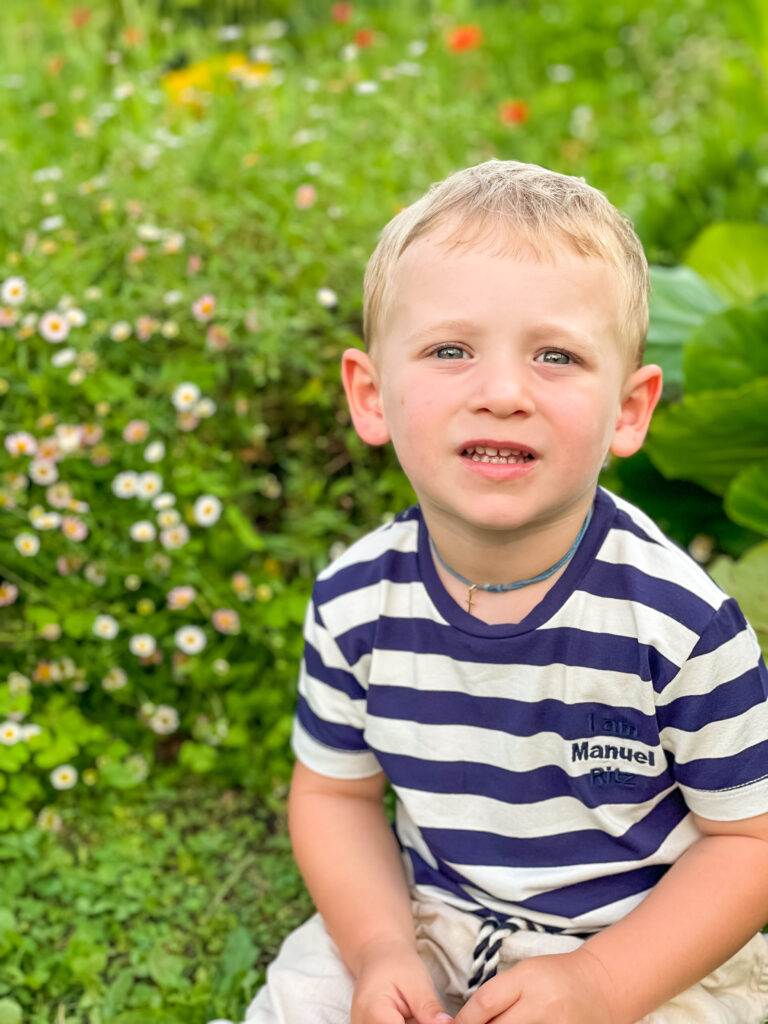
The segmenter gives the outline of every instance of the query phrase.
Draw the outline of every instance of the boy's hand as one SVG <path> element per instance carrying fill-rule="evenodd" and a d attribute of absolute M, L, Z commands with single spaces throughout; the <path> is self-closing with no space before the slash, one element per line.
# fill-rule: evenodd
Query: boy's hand
<path fill-rule="evenodd" d="M 492 978 L 480 987 L 456 1016 L 454 1024 L 484 1024 L 492 1020 L 497 1024 L 619 1024 L 613 1014 L 608 996 L 609 979 L 601 963 L 590 954 L 579 951 L 569 953 L 534 957 L 519 962 L 512 968 Z"/>
<path fill-rule="evenodd" d="M 413 1021 L 423 1024 L 451 1024 L 452 1019 L 443 1009 L 436 995 L 433 983 L 425 965 L 412 946 L 404 943 L 384 942 L 369 945 L 362 953 L 358 966 L 349 1024 L 409 1024 Z"/>

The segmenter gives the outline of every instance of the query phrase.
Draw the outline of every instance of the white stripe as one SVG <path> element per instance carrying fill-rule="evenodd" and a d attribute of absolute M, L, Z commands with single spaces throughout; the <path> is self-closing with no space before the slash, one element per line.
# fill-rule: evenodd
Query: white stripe
<path fill-rule="evenodd" d="M 667 686 L 657 697 L 657 707 L 663 707 L 682 696 L 697 696 L 708 697 L 712 688 L 712 680 L 716 679 L 719 685 L 740 677 L 750 668 L 754 668 L 758 664 L 759 650 L 754 635 L 749 629 L 745 629 L 713 651 L 691 658 L 682 668 L 671 685 Z"/>

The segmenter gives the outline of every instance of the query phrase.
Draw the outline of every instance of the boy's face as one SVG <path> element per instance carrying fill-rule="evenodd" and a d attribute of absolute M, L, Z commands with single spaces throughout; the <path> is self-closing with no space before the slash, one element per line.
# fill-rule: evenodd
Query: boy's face
<path fill-rule="evenodd" d="M 603 262 L 562 251 L 550 262 L 494 254 L 493 248 L 448 251 L 438 234 L 416 240 L 396 266 L 384 322 L 370 359 L 372 386 L 369 398 L 380 412 L 381 436 L 362 436 L 376 444 L 391 438 L 401 464 L 417 494 L 430 529 L 461 524 L 481 529 L 537 531 L 586 514 L 606 455 L 617 442 L 623 404 L 632 374 L 618 336 L 620 307 L 615 272 Z"/>

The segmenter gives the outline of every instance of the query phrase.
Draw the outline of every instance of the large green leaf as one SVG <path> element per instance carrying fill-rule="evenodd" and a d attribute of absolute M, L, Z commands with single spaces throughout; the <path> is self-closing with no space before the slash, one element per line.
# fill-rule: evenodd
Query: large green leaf
<path fill-rule="evenodd" d="M 646 449 L 652 461 L 665 476 L 690 480 L 718 494 L 723 494 L 731 480 L 740 472 L 758 461 L 768 460 L 768 378 L 762 378 L 736 389 L 725 391 L 708 391 L 686 396 L 683 402 L 660 411 L 652 425 Z"/>
<path fill-rule="evenodd" d="M 651 283 L 649 328 L 646 345 L 645 362 L 659 364 L 663 369 L 665 396 L 671 397 L 682 392 L 683 376 L 683 348 L 695 330 L 711 315 L 725 309 L 725 303 L 693 269 L 684 266 L 670 267 L 652 266 L 650 270 Z"/>
<path fill-rule="evenodd" d="M 699 273 L 726 301 L 740 303 L 749 301 L 768 292 L 768 226 L 751 222 L 720 222 L 705 228 L 693 243 L 684 260 L 685 264 Z"/>
<path fill-rule="evenodd" d="M 727 490 L 725 498 L 725 510 L 735 522 L 768 535 L 768 462 L 761 462 L 748 467 L 736 476 Z"/>
<path fill-rule="evenodd" d="M 738 562 L 726 557 L 717 560 L 709 569 L 710 574 L 725 591 L 737 600 L 744 614 L 756 632 L 764 654 L 768 657 L 768 542 L 764 542 L 750 549 Z"/>
<path fill-rule="evenodd" d="M 720 389 L 726 390 L 739 387 L 760 377 L 768 377 L 768 301 L 763 299 L 748 307 L 735 307 L 708 318 L 694 333 L 685 349 L 683 362 L 686 393 Z"/>

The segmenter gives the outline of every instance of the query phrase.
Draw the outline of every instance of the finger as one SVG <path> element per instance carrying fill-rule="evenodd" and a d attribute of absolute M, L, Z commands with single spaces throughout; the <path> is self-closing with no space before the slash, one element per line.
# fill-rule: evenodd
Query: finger
<path fill-rule="evenodd" d="M 488 1024 L 519 1001 L 521 994 L 519 985 L 510 984 L 512 971 L 506 971 L 502 977 L 498 975 L 483 984 L 472 996 L 456 1016 L 454 1024 Z"/>

